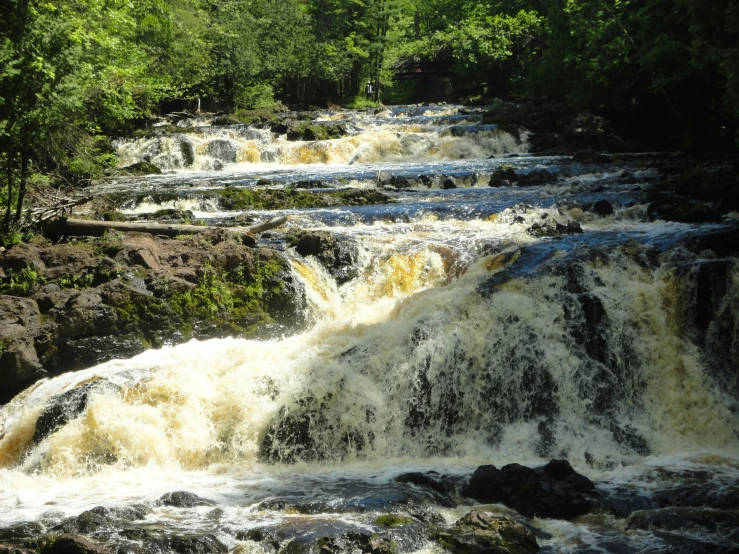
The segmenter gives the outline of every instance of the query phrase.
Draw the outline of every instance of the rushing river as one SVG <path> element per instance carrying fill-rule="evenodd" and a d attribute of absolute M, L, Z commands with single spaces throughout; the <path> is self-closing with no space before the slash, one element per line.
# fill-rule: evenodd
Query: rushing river
<path fill-rule="evenodd" d="M 303 258 L 288 249 L 295 276 L 305 290 L 308 330 L 266 342 L 227 338 L 170 347 L 40 382 L 0 411 L 0 528 L 31 522 L 47 530 L 93 507 L 149 506 L 130 526 L 152 531 L 211 534 L 232 550 L 272 553 L 264 544 L 242 539 L 244 530 L 271 528 L 298 540 L 356 530 L 376 532 L 377 513 L 433 513 L 451 524 L 471 508 L 441 505 L 426 490 L 393 481 L 399 473 L 433 470 L 461 480 L 484 463 L 540 465 L 553 458 L 565 458 L 594 481 L 609 506 L 666 507 L 654 499 L 688 490 L 705 501 L 690 500 L 691 506 L 739 510 L 739 437 L 737 362 L 726 342 L 736 342 L 739 301 L 739 266 L 736 261 L 702 257 L 684 246 L 688 240 L 717 233 L 727 224 L 695 225 L 649 221 L 644 192 L 659 175 L 639 156 L 624 156 L 619 164 L 578 164 L 569 158 L 528 156 L 526 130 L 481 124 L 481 115 L 448 106 L 324 114 L 323 121 L 345 123 L 348 135 L 331 141 L 293 142 L 252 126 L 209 127 L 206 120 L 193 132 L 118 142 L 123 164 L 147 159 L 167 171 L 162 175 L 103 184 L 97 192 L 116 198 L 130 216 L 167 208 L 190 210 L 198 220 L 228 224 L 239 214 L 224 209 L 208 191 L 228 187 L 285 187 L 320 181 L 324 190 L 382 188 L 395 202 L 386 205 L 285 211 L 289 228 L 328 231 L 355 249 L 356 278 L 341 284 L 313 257 Z M 675 545 L 658 532 L 627 527 L 624 515 L 606 508 L 572 522 L 535 519 L 545 552 L 669 552 Z M 98 385 L 83 414 L 41 441 L 32 441 L 37 420 L 51 398 L 90 382 Z M 487 187 L 491 174 L 505 165 L 523 174 L 546 169 L 559 177 L 555 182 L 530 186 Z M 443 551 L 414 527 L 394 532 L 401 553 Z M 183 508 L 157 505 L 156 499 L 172 491 L 190 491 L 213 504 Z M 578 221 L 584 232 L 537 239 L 532 225 Z M 686 528 L 675 531 L 679 537 L 732 545 L 728 532 Z M 118 528 L 97 528 L 90 536 L 119 545 L 140 544 Z M 599 200 L 610 201 L 615 213 L 602 216 L 582 208 Z M 403 189 L 379 183 L 383 174 L 406 178 Z M 280 231 L 263 236 L 263 243 L 285 249 Z M 702 328 L 694 326 L 701 302 L 711 307 Z M 708 296 L 700 290 L 707 282 L 721 281 Z M 491 512 L 512 515 L 504 506 L 489 506 Z"/>

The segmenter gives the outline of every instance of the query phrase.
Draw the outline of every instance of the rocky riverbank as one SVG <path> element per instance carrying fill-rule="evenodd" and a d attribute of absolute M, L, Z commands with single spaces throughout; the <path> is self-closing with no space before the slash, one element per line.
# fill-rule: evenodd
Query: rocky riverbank
<path fill-rule="evenodd" d="M 168 239 L 137 233 L 124 234 L 110 231 L 106 236 L 54 244 L 45 239 L 13 246 L 0 254 L 0 402 L 6 402 L 26 387 L 40 378 L 87 367 L 115 358 L 128 358 L 149 349 L 197 338 L 233 336 L 270 336 L 302 325 L 301 292 L 292 279 L 287 258 L 275 250 L 257 247 L 253 236 L 240 237 L 228 231 L 213 229 L 196 236 Z"/>
<path fill-rule="evenodd" d="M 736 488 L 701 482 L 701 477 L 693 474 L 691 482 L 675 487 L 667 477 L 648 493 L 640 493 L 605 482 L 594 482 L 574 470 L 566 460 L 555 460 L 535 469 L 512 463 L 499 469 L 490 465 L 480 466 L 472 475 L 448 475 L 434 471 L 401 473 L 385 484 L 354 483 L 363 494 L 344 504 L 331 506 L 313 502 L 294 503 L 277 498 L 263 502 L 261 509 L 276 510 L 280 518 L 259 522 L 260 508 L 241 523 L 232 520 L 217 500 L 180 489 L 150 500 L 128 505 L 98 506 L 70 517 L 60 518 L 51 514 L 39 521 L 23 523 L 1 530 L 0 554 L 150 554 L 157 553 L 200 554 L 235 552 L 342 554 L 394 554 L 413 551 L 433 543 L 449 554 L 530 554 L 550 551 L 559 526 L 577 522 L 598 530 L 601 537 L 589 536 L 590 544 L 580 544 L 580 552 L 632 553 L 647 543 L 654 553 L 693 554 L 707 552 L 727 554 L 736 552 L 738 522 Z M 194 517 L 211 522 L 210 526 L 185 529 L 167 525 L 161 518 L 185 522 Z"/>

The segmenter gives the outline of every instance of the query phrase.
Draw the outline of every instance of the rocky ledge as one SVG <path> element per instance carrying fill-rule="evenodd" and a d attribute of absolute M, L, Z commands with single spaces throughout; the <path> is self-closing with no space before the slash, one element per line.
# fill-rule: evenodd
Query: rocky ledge
<path fill-rule="evenodd" d="M 149 349 L 197 338 L 202 339 L 226 336 L 269 336 L 288 327 L 302 326 L 301 291 L 292 278 L 287 259 L 275 250 L 257 247 L 253 236 L 240 237 L 224 230 L 212 230 L 193 237 L 166 239 L 138 233 L 109 233 L 103 237 L 58 244 L 41 239 L 33 243 L 13 246 L 0 254 L 0 403 L 4 403 L 38 379 L 92 366 L 114 358 L 128 358 Z"/>

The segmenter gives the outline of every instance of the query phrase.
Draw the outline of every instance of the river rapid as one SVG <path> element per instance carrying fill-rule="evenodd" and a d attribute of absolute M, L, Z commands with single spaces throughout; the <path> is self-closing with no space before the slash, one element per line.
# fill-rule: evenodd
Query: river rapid
<path fill-rule="evenodd" d="M 552 459 L 565 459 L 596 483 L 600 499 L 595 512 L 572 521 L 534 518 L 542 552 L 726 552 L 739 550 L 739 526 L 678 525 L 644 528 L 628 518 L 633 511 L 677 507 L 735 513 L 739 508 L 739 432 L 737 366 L 739 343 L 739 263 L 711 246 L 736 221 L 695 225 L 650 220 L 645 192 L 659 179 L 659 155 L 624 155 L 609 163 L 579 163 L 568 157 L 529 156 L 526 129 L 482 124 L 481 114 L 454 106 L 390 108 L 380 112 L 325 112 L 317 124 L 344 124 L 347 135 L 330 141 L 294 142 L 257 126 L 211 127 L 207 118 L 183 122 L 183 132 L 116 143 L 123 165 L 147 159 L 164 170 L 164 174 L 100 184 L 95 192 L 115 198 L 124 214 L 135 216 L 166 208 L 191 211 L 195 220 L 232 225 L 242 213 L 227 209 L 211 191 L 227 188 L 297 188 L 315 192 L 377 188 L 392 198 L 391 204 L 277 211 L 289 217 L 287 227 L 260 235 L 260 243 L 286 251 L 303 292 L 307 327 L 270 340 L 218 339 L 167 347 L 37 383 L 1 409 L 0 423 L 0 536 L 10 538 L 58 530 L 94 507 L 140 510 L 121 524 L 95 525 L 84 534 L 124 552 L 154 552 L 141 535 L 201 534 L 211 536 L 231 550 L 261 554 L 310 547 L 317 538 L 354 532 L 391 533 L 401 554 L 444 551 L 425 534 L 428 521 L 452 523 L 470 511 L 471 501 L 452 493 L 443 499 L 428 489 L 394 480 L 401 473 L 435 471 L 460 484 L 481 464 L 539 466 Z M 302 257 L 285 243 L 285 231 L 328 231 L 352 252 L 352 279 L 339 279 L 313 256 Z M 87 386 L 83 412 L 45 436 L 35 435 L 38 420 L 62 396 Z M 545 171 L 553 177 L 526 185 L 487 186 L 495 171 L 509 168 L 522 175 Z M 187 491 L 209 501 L 203 505 L 172 506 L 158 499 L 173 491 Z M 388 531 L 377 525 L 378 514 L 404 514 L 418 522 Z M 252 540 L 254 528 L 279 534 L 280 546 Z M 519 518 L 503 505 L 490 505 L 489 512 Z M 606 200 L 614 211 L 600 216 L 592 206 Z M 256 211 L 250 215 L 263 218 L 276 214 Z"/>

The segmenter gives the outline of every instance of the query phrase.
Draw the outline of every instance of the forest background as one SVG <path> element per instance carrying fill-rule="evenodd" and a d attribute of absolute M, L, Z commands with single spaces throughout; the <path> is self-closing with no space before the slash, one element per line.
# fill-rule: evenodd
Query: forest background
<path fill-rule="evenodd" d="M 23 217 L 24 195 L 30 183 L 63 182 L 74 184 L 97 178 L 116 161 L 109 138 L 130 134 L 151 116 L 187 102 L 250 120 L 255 110 L 270 110 L 279 105 L 305 107 L 337 104 L 356 108 L 413 101 L 415 81 L 393 81 L 395 67 L 408 60 L 451 64 L 454 100 L 482 106 L 513 97 L 545 97 L 608 116 L 611 120 L 638 121 L 642 127 L 658 127 L 685 148 L 727 151 L 739 145 L 739 4 L 731 0 L 233 0 L 0 0 L 0 206 L 7 207 L 3 219 L 6 233 Z M 374 97 L 364 95 L 366 82 L 373 82 Z"/>

